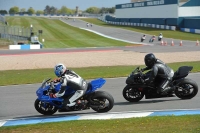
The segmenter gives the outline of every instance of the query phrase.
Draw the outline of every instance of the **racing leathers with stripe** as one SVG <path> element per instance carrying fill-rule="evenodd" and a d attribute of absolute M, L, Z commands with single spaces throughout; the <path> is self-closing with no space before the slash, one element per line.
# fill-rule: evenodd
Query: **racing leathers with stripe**
<path fill-rule="evenodd" d="M 61 87 L 59 91 L 60 92 L 55 93 L 56 97 L 61 97 L 65 94 L 66 86 L 68 86 L 73 89 L 76 90 L 76 91 L 73 96 L 70 97 L 72 98 L 70 98 L 68 103 L 67 106 L 74 106 L 75 104 L 74 100 L 75 101 L 82 96 L 83 96 L 88 86 L 88 83 L 86 81 L 73 71 L 69 70 L 65 70 L 67 71 L 62 75 L 60 79 Z"/>
<path fill-rule="evenodd" d="M 147 78 L 145 79 L 146 83 L 150 83 L 154 82 L 157 87 L 158 87 L 158 91 L 156 92 L 160 93 L 160 92 L 162 93 L 169 88 L 168 86 L 174 75 L 174 71 L 168 66 L 163 62 L 161 60 L 157 59 L 157 60 L 153 67 L 151 68 L 147 67 L 143 69 L 143 71 L 147 70 L 151 70 L 146 74 Z"/>

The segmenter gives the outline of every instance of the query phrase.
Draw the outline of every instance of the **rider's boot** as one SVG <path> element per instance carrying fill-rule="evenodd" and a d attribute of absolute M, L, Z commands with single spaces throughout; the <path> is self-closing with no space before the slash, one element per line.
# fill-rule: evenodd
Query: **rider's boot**
<path fill-rule="evenodd" d="M 170 89 L 171 91 L 171 87 L 167 87 L 161 90 L 161 94 L 166 94 Z"/>
<path fill-rule="evenodd" d="M 174 87 L 169 87 L 169 86 L 163 89 L 163 88 L 158 89 L 157 92 L 159 94 L 164 95 L 168 95 L 168 94 L 168 92 L 170 92 L 173 88 Z M 169 95 L 172 96 L 173 96 L 173 93 L 170 93 Z"/>
<path fill-rule="evenodd" d="M 165 95 L 173 88 L 169 86 L 170 80 L 171 79 L 167 79 L 161 82 L 163 83 L 158 87 L 157 92 L 162 95 Z"/>
<path fill-rule="evenodd" d="M 62 109 L 61 107 L 58 111 L 59 112 L 68 112 L 74 110 L 70 108 L 71 107 L 66 106 L 69 101 L 69 98 L 64 98 Z"/>

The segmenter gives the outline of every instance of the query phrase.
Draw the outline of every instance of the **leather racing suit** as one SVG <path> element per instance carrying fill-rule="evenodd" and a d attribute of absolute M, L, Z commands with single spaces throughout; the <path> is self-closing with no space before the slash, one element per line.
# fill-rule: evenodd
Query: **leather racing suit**
<path fill-rule="evenodd" d="M 143 69 L 143 71 L 147 70 L 151 70 L 150 69 L 152 70 L 147 73 L 147 76 L 145 80 L 147 83 L 151 83 L 154 82 L 156 86 L 157 87 L 158 87 L 157 93 L 158 91 L 158 93 L 162 92 L 161 93 L 165 91 L 166 87 L 168 87 L 168 85 L 172 79 L 174 75 L 174 71 L 168 66 L 163 62 L 161 60 L 157 59 L 157 60 L 153 67 L 151 68 L 147 67 Z"/>
<path fill-rule="evenodd" d="M 70 99 L 69 99 L 67 103 L 69 103 L 66 105 L 71 106 L 75 105 L 75 103 L 72 103 L 79 98 L 84 95 L 85 91 L 87 90 L 88 84 L 86 81 L 73 71 L 69 70 L 66 70 L 66 71 L 61 77 L 59 82 L 61 83 L 61 87 L 59 91 L 60 92 L 55 93 L 56 97 L 61 97 L 65 94 L 66 86 L 68 86 L 76 91 L 73 96 L 72 95 Z M 65 101 L 64 104 L 66 104 L 65 102 L 67 101 Z"/>

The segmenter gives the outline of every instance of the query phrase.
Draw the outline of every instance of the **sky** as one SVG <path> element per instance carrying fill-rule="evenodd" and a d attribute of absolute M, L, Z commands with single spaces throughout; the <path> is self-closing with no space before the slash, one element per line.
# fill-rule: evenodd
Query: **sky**
<path fill-rule="evenodd" d="M 102 7 L 113 7 L 117 4 L 131 3 L 129 2 L 132 0 L 0 0 L 0 10 L 5 10 L 9 11 L 10 8 L 14 6 L 18 6 L 21 10 L 21 8 L 25 8 L 26 10 L 30 8 L 31 7 L 36 10 L 44 10 L 46 6 L 46 5 L 53 6 L 59 9 L 63 6 L 64 6 L 68 7 L 66 8 L 75 9 L 77 5 L 79 8 L 79 10 L 83 10 L 83 11 L 90 7 L 94 6 L 97 7 L 101 8 Z"/>

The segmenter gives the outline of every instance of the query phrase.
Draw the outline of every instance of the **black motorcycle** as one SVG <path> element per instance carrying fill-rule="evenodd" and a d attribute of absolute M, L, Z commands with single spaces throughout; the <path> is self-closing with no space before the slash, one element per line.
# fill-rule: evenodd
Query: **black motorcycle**
<path fill-rule="evenodd" d="M 186 78 L 191 70 L 194 68 L 190 66 L 182 66 L 175 72 L 172 80 L 169 84 L 170 89 L 166 93 L 162 94 L 157 93 L 157 89 L 156 85 L 159 81 L 159 79 L 155 79 L 155 80 L 153 83 L 149 84 L 145 84 L 144 79 L 148 77 L 150 75 L 151 71 L 144 73 L 141 71 L 140 67 L 137 67 L 130 75 L 126 80 L 126 84 L 127 84 L 123 90 L 123 96 L 127 101 L 132 102 L 137 102 L 139 101 L 145 96 L 146 99 L 169 97 L 175 96 L 174 95 L 174 94 L 178 97 L 182 99 L 190 99 L 194 97 L 198 92 L 198 86 L 196 82 L 190 79 L 188 79 Z"/>

